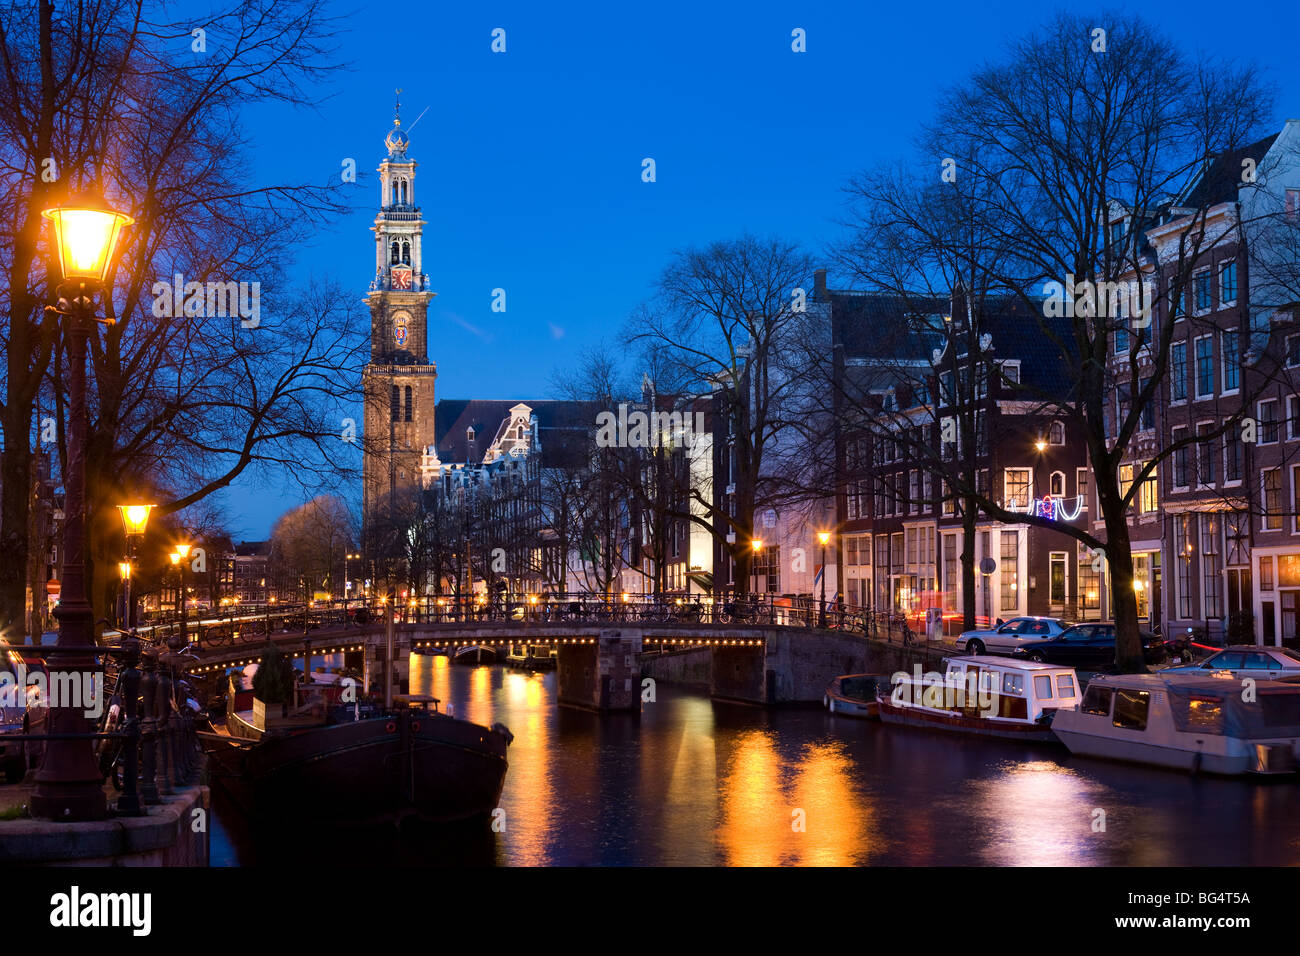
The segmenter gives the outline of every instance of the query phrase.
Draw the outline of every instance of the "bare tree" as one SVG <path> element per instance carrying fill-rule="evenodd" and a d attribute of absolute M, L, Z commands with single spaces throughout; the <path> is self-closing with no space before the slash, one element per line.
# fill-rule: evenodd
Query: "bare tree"
<path fill-rule="evenodd" d="M 914 195 L 925 190 L 907 179 L 891 190 L 878 177 L 855 185 L 853 192 L 872 212 L 855 222 L 864 236 L 881 221 L 892 221 L 911 247 L 924 247 L 933 285 L 962 283 L 974 304 L 991 295 L 1018 300 L 1026 313 L 1039 316 L 1035 332 L 1052 345 L 1070 374 L 1057 391 L 1018 389 L 1018 396 L 1071 424 L 1087 447 L 1105 534 L 1008 509 L 990 490 L 966 497 L 966 505 L 1004 522 L 1050 527 L 1102 552 L 1108 560 L 1119 664 L 1125 671 L 1143 668 L 1127 514 L 1141 488 L 1176 446 L 1154 449 L 1129 481 L 1120 477 L 1120 463 L 1138 457 L 1133 440 L 1167 380 L 1175 321 L 1195 270 L 1211 249 L 1234 238 L 1205 228 L 1208 206 L 1180 208 L 1211 161 L 1257 140 L 1270 101 L 1252 68 L 1189 57 L 1138 18 L 1098 19 L 1062 14 L 1047 28 L 1013 43 L 1005 60 L 984 68 L 946 95 L 919 140 L 928 175 L 956 198 L 936 207 L 940 222 L 958 228 L 958 236 L 936 236 Z M 1172 223 L 1177 237 L 1156 259 L 1147 240 L 1151 229 Z M 1243 406 L 1235 403 L 1213 432 L 1183 442 L 1216 440 L 1240 421 Z M 1117 291 L 1132 286 L 1136 297 L 1122 311 L 1116 307 Z M 1135 345 L 1118 365 L 1111 358 L 1131 334 Z M 1059 292 L 1072 286 L 1065 311 L 1049 283 Z M 875 271 L 875 260 L 864 260 L 856 267 L 864 274 Z M 977 310 L 969 329 L 980 334 Z"/>
<path fill-rule="evenodd" d="M 337 188 L 252 183 L 238 116 L 242 107 L 262 100 L 309 104 L 306 87 L 332 70 L 335 59 L 327 44 L 333 25 L 317 1 L 234 3 L 199 22 L 167 23 L 160 7 L 120 2 L 56 10 L 49 0 L 8 4 L 0 13 L 0 156 L 0 230 L 4 230 L 6 374 L 0 534 L 16 555 L 24 553 L 33 405 L 43 381 L 48 380 L 57 414 L 64 369 L 56 362 L 60 330 L 43 308 L 56 279 L 40 251 L 40 210 L 97 190 L 134 217 L 103 299 L 110 328 L 90 341 L 95 372 L 89 462 L 90 556 L 107 554 L 95 513 L 129 490 L 162 491 L 161 511 L 179 510 L 224 486 L 257 461 L 294 461 L 296 473 L 309 475 L 334 450 L 322 443 L 325 406 L 335 398 L 338 373 L 322 376 L 323 367 L 347 368 L 353 349 L 339 305 L 325 289 L 309 304 L 276 271 L 308 229 L 341 208 Z M 21 560 L 0 570 L 0 618 L 14 619 L 22 606 Z M 176 274 L 182 275 L 182 301 L 161 303 Z M 316 443 L 317 453 L 288 449 L 298 437 Z M 249 289 L 260 284 L 266 298 L 255 306 Z M 184 47 L 202 43 L 201 57 Z"/>
<path fill-rule="evenodd" d="M 723 485 L 734 486 L 734 493 L 718 495 L 715 488 L 692 487 L 689 519 L 708 530 L 731 556 L 735 570 L 733 585 L 738 594 L 748 592 L 755 511 L 806 499 L 810 491 L 801 473 L 774 467 L 779 459 L 776 438 L 784 429 L 801 429 L 807 407 L 801 402 L 810 379 L 809 370 L 790 360 L 792 343 L 809 331 L 802 298 L 810 286 L 812 262 L 796 246 L 779 240 L 744 237 L 678 253 L 662 274 L 655 300 L 642 309 L 629 325 L 628 337 L 659 358 L 677 391 L 718 395 L 724 426 L 716 431 L 727 446 L 722 456 L 730 471 Z"/>

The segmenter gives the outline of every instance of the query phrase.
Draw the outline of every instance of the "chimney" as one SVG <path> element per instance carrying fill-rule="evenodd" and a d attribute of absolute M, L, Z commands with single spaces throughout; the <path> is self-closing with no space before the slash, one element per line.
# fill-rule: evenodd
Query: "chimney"
<path fill-rule="evenodd" d="M 815 270 L 814 275 L 814 299 L 818 301 L 824 301 L 827 293 L 826 280 L 826 268 L 820 268 Z"/>

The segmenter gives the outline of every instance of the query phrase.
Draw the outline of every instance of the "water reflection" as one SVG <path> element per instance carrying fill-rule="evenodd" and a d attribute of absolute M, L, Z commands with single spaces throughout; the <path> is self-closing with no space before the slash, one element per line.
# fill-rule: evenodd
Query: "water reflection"
<path fill-rule="evenodd" d="M 439 829 L 330 834 L 297 832 L 280 820 L 269 836 L 252 834 L 217 795 L 214 863 L 300 863 L 309 856 L 420 865 L 1076 865 L 1293 864 L 1300 861 L 1300 823 L 1293 811 L 1295 782 L 1219 780 L 1073 758 L 1060 749 L 950 735 L 828 715 L 820 710 L 765 710 L 722 703 L 661 684 L 641 715 L 603 715 L 556 706 L 554 673 L 529 674 L 494 665 L 460 666 L 441 656 L 412 655 L 411 691 L 439 697 L 450 712 L 486 725 L 500 720 L 515 734 L 502 801 L 506 830 L 452 833 Z M 1099 810 L 1104 812 L 1105 829 L 1093 828 Z"/>

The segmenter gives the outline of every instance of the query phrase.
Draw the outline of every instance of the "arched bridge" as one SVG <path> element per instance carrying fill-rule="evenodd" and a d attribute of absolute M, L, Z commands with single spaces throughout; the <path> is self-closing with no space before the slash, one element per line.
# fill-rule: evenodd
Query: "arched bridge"
<path fill-rule="evenodd" d="M 477 645 L 498 648 L 551 648 L 557 663 L 559 702 L 601 710 L 639 710 L 642 673 L 657 656 L 695 652 L 708 655 L 711 692 L 715 697 L 764 704 L 820 700 L 826 684 L 835 676 L 865 669 L 868 620 L 855 611 L 837 608 L 822 618 L 819 608 L 792 608 L 770 603 L 673 613 L 677 608 L 624 601 L 593 606 L 526 606 L 523 613 L 459 613 L 448 605 L 396 611 L 392 636 L 395 675 L 400 684 L 409 676 L 409 653 L 437 653 Z M 381 672 L 388 639 L 384 607 L 374 608 L 279 609 L 191 623 L 185 629 L 194 660 L 189 669 L 197 677 L 256 662 L 269 641 L 310 668 L 313 657 L 343 653 L 363 667 L 368 687 Z"/>

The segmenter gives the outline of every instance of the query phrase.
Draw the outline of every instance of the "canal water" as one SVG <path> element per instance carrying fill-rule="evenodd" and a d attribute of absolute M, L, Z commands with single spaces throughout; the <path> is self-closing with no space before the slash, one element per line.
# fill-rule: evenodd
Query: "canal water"
<path fill-rule="evenodd" d="M 239 813 L 216 791 L 211 851 L 213 865 L 336 863 L 454 866 L 469 865 L 1280 865 L 1300 863 L 1300 801 L 1294 780 L 1222 780 L 1072 757 L 1062 748 L 978 739 L 833 716 L 819 709 L 766 710 L 711 701 L 707 695 L 661 684 L 640 716 L 594 714 L 556 706 L 554 674 L 528 674 L 500 666 L 452 666 L 445 657 L 412 656 L 411 692 L 435 694 L 454 714 L 485 725 L 503 721 L 514 733 L 503 797 L 505 832 L 493 833 L 487 826 L 323 832 L 276 820 L 273 839 L 250 833 Z"/>

